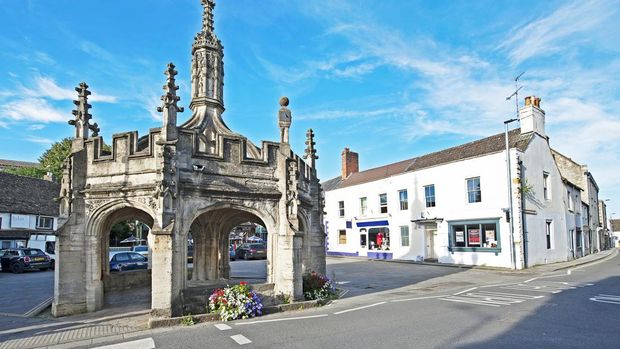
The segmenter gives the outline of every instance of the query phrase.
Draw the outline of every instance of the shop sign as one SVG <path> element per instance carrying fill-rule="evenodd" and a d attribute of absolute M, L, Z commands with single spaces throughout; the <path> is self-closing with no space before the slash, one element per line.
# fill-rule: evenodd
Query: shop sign
<path fill-rule="evenodd" d="M 455 232 L 456 236 L 456 242 L 459 243 L 463 243 L 465 241 L 464 236 L 464 231 L 457 231 Z"/>
<path fill-rule="evenodd" d="M 11 214 L 11 228 L 29 228 L 29 216 L 27 215 Z"/>
<path fill-rule="evenodd" d="M 480 235 L 480 230 L 478 229 L 470 229 L 468 232 L 468 241 L 469 245 L 480 245 L 481 238 Z"/>

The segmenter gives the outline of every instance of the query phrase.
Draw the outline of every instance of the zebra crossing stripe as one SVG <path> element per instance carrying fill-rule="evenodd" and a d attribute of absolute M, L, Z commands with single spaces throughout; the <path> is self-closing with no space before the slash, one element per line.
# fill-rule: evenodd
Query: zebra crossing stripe
<path fill-rule="evenodd" d="M 614 295 L 598 294 L 600 295 L 590 298 L 591 301 L 605 303 L 616 304 L 620 305 L 620 296 L 616 295 Z"/>
<path fill-rule="evenodd" d="M 486 301 L 482 300 L 469 298 L 468 297 L 454 296 L 450 296 L 452 297 L 443 298 L 439 298 L 439 300 L 454 302 L 465 303 L 476 305 L 481 305 L 495 307 L 499 307 L 502 305 L 508 305 L 508 304 L 493 302 Z"/>
<path fill-rule="evenodd" d="M 545 296 L 537 295 L 530 295 L 520 294 L 508 293 L 489 291 L 480 291 L 477 293 L 492 295 L 500 297 L 500 296 L 504 296 L 509 297 L 515 299 L 521 299 L 528 300 L 542 298 Z"/>

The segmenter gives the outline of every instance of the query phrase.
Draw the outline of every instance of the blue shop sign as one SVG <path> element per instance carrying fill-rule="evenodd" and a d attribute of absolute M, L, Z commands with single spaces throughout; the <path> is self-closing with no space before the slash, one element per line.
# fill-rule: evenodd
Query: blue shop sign
<path fill-rule="evenodd" d="M 379 221 L 374 221 L 360 222 L 356 222 L 356 226 L 359 227 L 370 227 L 381 226 L 385 226 L 389 225 L 387 220 L 381 220 Z"/>

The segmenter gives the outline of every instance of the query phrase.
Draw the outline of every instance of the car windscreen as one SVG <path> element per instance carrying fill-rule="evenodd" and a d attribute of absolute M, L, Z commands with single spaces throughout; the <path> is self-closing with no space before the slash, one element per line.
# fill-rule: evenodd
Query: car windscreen
<path fill-rule="evenodd" d="M 25 249 L 27 250 L 22 250 L 24 251 L 24 255 L 29 256 L 33 256 L 42 255 L 44 254 L 41 250 L 37 249 Z"/>

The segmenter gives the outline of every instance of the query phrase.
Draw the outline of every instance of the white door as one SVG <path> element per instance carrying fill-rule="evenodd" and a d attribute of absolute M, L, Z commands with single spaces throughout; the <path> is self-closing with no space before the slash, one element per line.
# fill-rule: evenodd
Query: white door
<path fill-rule="evenodd" d="M 425 230 L 426 234 L 425 241 L 426 244 L 425 259 L 436 259 L 436 256 L 434 252 L 435 239 L 436 231 L 435 229 L 428 229 L 430 230 Z"/>

